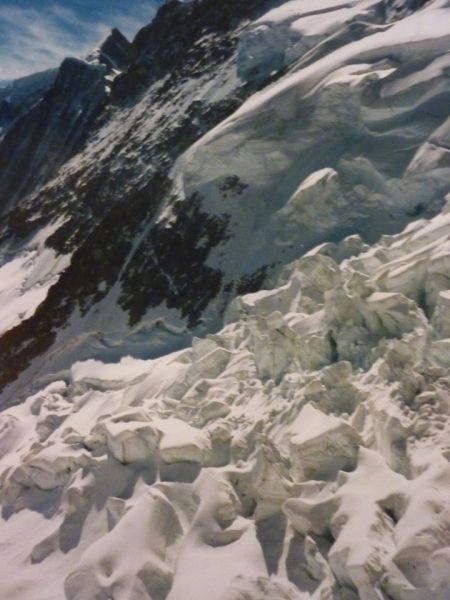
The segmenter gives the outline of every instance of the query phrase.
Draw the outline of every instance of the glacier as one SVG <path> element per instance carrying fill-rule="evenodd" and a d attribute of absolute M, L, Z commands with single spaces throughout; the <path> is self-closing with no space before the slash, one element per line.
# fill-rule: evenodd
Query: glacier
<path fill-rule="evenodd" d="M 195 340 L 191 347 L 153 360 L 124 359 L 110 365 L 94 360 L 74 363 L 68 381 L 55 381 L 22 403 L 1 413 L 2 568 L 10 575 L 1 579 L 4 598 L 62 598 L 85 600 L 89 598 L 260 599 L 446 599 L 450 591 L 448 542 L 450 466 L 449 426 L 450 302 L 447 289 L 450 258 L 450 197 L 446 210 L 429 221 L 422 219 L 339 262 L 334 259 L 344 248 L 321 245 L 287 266 L 271 289 L 236 298 L 229 309 L 223 330 Z M 343 239 L 340 246 L 354 247 L 356 240 Z"/>
<path fill-rule="evenodd" d="M 263 1 L 169 0 L 130 44 L 117 30 L 85 59 L 65 59 L 44 97 L 9 124 L 0 144 L 0 383 L 2 388 L 0 420 L 0 597 L 10 600 L 444 600 L 450 599 L 450 116 L 449 0 L 316 0 Z M 71 124 L 59 135 L 65 118 Z"/>

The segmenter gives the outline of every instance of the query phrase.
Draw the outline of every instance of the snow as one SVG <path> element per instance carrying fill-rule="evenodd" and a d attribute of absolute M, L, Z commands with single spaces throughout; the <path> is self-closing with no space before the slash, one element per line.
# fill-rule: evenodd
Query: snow
<path fill-rule="evenodd" d="M 346 2 L 342 2 L 342 0 L 317 0 L 312 8 L 310 3 L 306 0 L 291 0 L 270 11 L 256 22 L 271 22 L 275 23 L 281 21 L 291 20 L 301 15 L 304 17 L 312 14 L 325 15 L 330 12 L 332 13 L 336 11 L 340 12 L 344 8 L 347 10 L 359 5 L 366 5 L 375 4 L 374 0 L 365 1 L 357 0 L 350 0 Z"/>
<path fill-rule="evenodd" d="M 161 459 L 167 464 L 181 462 L 185 461 L 202 463 L 210 450 L 210 443 L 209 436 L 203 432 L 178 419 L 169 419 L 165 420 L 156 420 L 155 425 L 162 434 L 162 438 L 159 447 Z"/>
<path fill-rule="evenodd" d="M 310 81 L 330 72 L 341 64 L 356 60 L 361 61 L 369 58 L 373 61 L 381 52 L 384 56 L 389 52 L 395 53 L 399 58 L 403 56 L 413 47 L 417 53 L 424 54 L 428 51 L 437 51 L 441 48 L 443 52 L 448 48 L 449 38 L 447 23 L 449 8 L 444 0 L 434 2 L 425 10 L 411 15 L 399 21 L 384 31 L 369 36 L 349 44 L 318 61 L 311 66 L 294 73 L 268 89 L 256 94 L 239 109 L 230 119 L 231 123 L 238 118 L 243 118 L 246 114 L 253 113 L 257 110 L 263 110 L 270 102 L 277 101 L 280 95 L 302 85 L 307 85 Z M 227 126 L 226 122 L 209 134 L 211 138 L 220 130 Z M 292 11 L 297 8 L 293 6 Z"/>
<path fill-rule="evenodd" d="M 177 188 L 185 199 L 199 193 L 208 213 L 221 215 L 226 208 L 233 234 L 232 239 L 211 253 L 209 264 L 228 273 L 238 269 L 251 274 L 265 264 L 282 263 L 322 242 L 334 241 L 356 231 L 372 241 L 384 233 L 400 230 L 406 223 L 402 215 L 439 204 L 448 190 L 448 165 L 445 161 L 445 144 L 438 132 L 445 115 L 438 98 L 447 87 L 444 64 L 449 42 L 447 27 L 448 9 L 442 1 L 425 4 L 421 10 L 381 26 L 377 25 L 375 3 L 346 3 L 353 8 L 370 12 L 370 25 L 361 39 L 354 39 L 346 16 L 336 17 L 343 26 L 342 37 L 330 51 L 317 40 L 295 58 L 297 37 L 291 35 L 291 18 L 305 7 L 305 3 L 284 3 L 274 12 L 281 11 L 277 21 L 263 17 L 242 33 L 238 57 L 238 75 L 249 77 L 256 72 L 261 77 L 290 66 L 275 82 L 252 96 L 232 115 L 194 144 L 176 163 L 173 172 Z M 223 182 L 231 174 L 247 186 L 241 194 L 225 203 L 221 189 Z M 425 66 L 410 73 L 404 66 L 412 55 Z M 417 156 L 406 169 L 398 168 L 399 161 L 417 151 Z M 423 144 L 424 122 L 430 118 L 429 140 Z M 321 18 L 339 12 L 335 6 L 330 8 Z M 244 257 L 241 247 L 249 247 Z"/>
<path fill-rule="evenodd" d="M 56 282 L 60 275 L 70 263 L 70 255 L 58 255 L 52 250 L 45 247 L 45 240 L 62 224 L 58 222 L 43 229 L 30 240 L 20 253 L 16 253 L 9 257 L 7 253 L 0 257 L 0 334 L 7 331 L 33 315 L 38 306 L 44 301 L 51 286 Z"/>
<path fill-rule="evenodd" d="M 306 36 L 322 36 L 326 34 L 330 35 L 340 28 L 343 23 L 347 22 L 358 17 L 363 20 L 369 12 L 366 10 L 377 3 L 373 0 L 368 0 L 361 2 L 339 3 L 333 2 L 323 7 L 319 4 L 316 9 L 317 13 L 312 12 L 298 13 L 302 16 L 297 20 L 293 21 L 291 25 L 292 29 Z"/>
<path fill-rule="evenodd" d="M 380 273 L 388 273 L 401 261 L 421 270 L 420 252 L 433 252 L 432 240 L 450 237 L 449 214 L 441 214 L 429 221 L 423 219 L 340 264 L 316 251 L 294 262 L 280 278 L 279 286 L 236 300 L 230 324 L 216 334 L 195 341 L 191 349 L 148 361 L 126 357 L 114 365 L 91 360 L 74 364 L 69 382 L 55 382 L 20 405 L 2 413 L 0 438 L 2 491 L 2 566 L 11 574 L 0 583 L 2 594 L 14 600 L 30 595 L 37 600 L 62 597 L 79 600 L 108 594 L 120 599 L 145 598 L 237 600 L 246 592 L 263 599 L 318 600 L 320 590 L 353 590 L 362 600 L 377 600 L 387 594 L 395 600 L 424 597 L 445 598 L 447 586 L 450 469 L 447 458 L 450 411 L 444 355 L 433 350 L 441 334 L 440 323 L 448 323 L 448 288 L 439 292 L 439 313 L 427 318 L 415 303 L 434 271 L 410 281 L 417 287 L 407 296 L 395 289 L 395 278 L 386 292 Z M 296 590 L 288 556 L 295 556 L 310 587 Z M 281 547 L 264 531 L 272 519 L 285 518 L 288 527 L 277 529 Z M 314 345 L 322 360 L 312 367 L 309 354 Z M 335 339 L 337 359 L 328 352 L 330 330 Z M 385 262 L 374 262 L 372 256 L 383 249 Z M 33 534 L 23 538 L 19 533 L 31 527 Z M 327 531 L 334 537 L 325 551 Z M 301 539 L 305 551 L 294 554 Z M 335 275 L 325 277 L 324 267 Z M 380 321 L 371 321 L 375 310 Z M 279 564 L 269 573 L 268 564 Z"/>
<path fill-rule="evenodd" d="M 84 362 L 76 363 L 71 367 L 71 376 L 73 381 L 77 382 L 85 380 L 113 381 L 116 379 L 123 383 L 132 381 L 143 375 L 148 375 L 148 372 L 151 367 L 151 361 L 141 361 L 128 357 L 123 357 L 119 363 L 120 375 L 120 379 L 118 376 L 117 365 L 107 364 L 92 359 Z"/>

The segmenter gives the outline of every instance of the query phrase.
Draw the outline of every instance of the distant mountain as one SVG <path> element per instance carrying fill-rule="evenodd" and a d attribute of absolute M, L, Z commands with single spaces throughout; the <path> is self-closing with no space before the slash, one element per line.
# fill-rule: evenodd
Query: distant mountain
<path fill-rule="evenodd" d="M 27 113 L 42 97 L 44 93 L 53 84 L 56 74 L 56 69 L 33 74 L 13 81 L 0 82 L 0 126 L 4 132 L 18 117 Z"/>
<path fill-rule="evenodd" d="M 50 69 L 11 81 L 0 82 L 0 125 L 4 134 L 18 118 L 25 115 L 42 99 L 44 95 L 54 84 L 58 74 L 58 69 Z M 131 44 L 119 30 L 113 29 L 93 52 L 85 59 L 92 64 L 102 64 L 110 70 L 122 69 L 128 67 L 132 59 Z"/>

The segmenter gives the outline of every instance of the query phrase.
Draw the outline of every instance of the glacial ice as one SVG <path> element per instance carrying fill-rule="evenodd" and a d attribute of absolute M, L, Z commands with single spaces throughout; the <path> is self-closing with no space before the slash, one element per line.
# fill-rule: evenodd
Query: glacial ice
<path fill-rule="evenodd" d="M 36 532 L 11 554 L 7 536 L 1 551 L 8 569 L 22 572 L 23 586 L 1 583 L 10 600 L 32 593 L 36 600 L 61 597 L 63 586 L 67 599 L 80 600 L 97 597 L 241 600 L 247 598 L 304 600 L 343 599 L 445 600 L 449 592 L 448 568 L 450 464 L 448 369 L 450 362 L 448 289 L 434 276 L 445 271 L 445 242 L 450 236 L 450 220 L 445 212 L 430 220 L 422 219 L 371 247 L 359 244 L 359 252 L 338 263 L 319 249 L 286 267 L 273 288 L 238 298 L 228 312 L 228 323 L 222 331 L 195 342 L 191 349 L 147 362 L 128 358 L 115 365 L 90 360 L 74 366 L 69 384 L 56 381 L 24 403 L 2 413 L 1 439 L 2 527 L 20 532 L 33 514 Z M 42 573 L 59 570 L 49 588 L 38 585 L 36 563 Z M 395 273 L 406 267 L 411 274 L 407 281 Z M 167 376 L 177 364 L 176 376 Z"/>

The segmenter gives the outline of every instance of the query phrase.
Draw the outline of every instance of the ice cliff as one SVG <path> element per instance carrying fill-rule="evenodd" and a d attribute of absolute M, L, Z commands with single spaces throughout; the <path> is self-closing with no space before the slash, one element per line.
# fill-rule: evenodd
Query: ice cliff
<path fill-rule="evenodd" d="M 0 145 L 0 194 L 2 199 L 0 289 L 0 355 L 3 410 L 0 414 L 0 597 L 15 600 L 442 600 L 450 599 L 450 83 L 450 3 L 446 0 L 400 2 L 392 0 L 251 2 L 199 0 L 187 3 L 171 0 L 130 45 L 117 31 L 85 60 L 65 60 L 45 98 L 12 124 Z M 64 114 L 68 121 L 63 156 L 58 135 Z"/>

